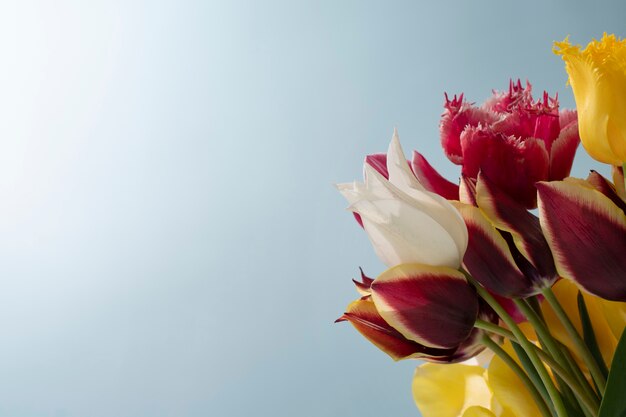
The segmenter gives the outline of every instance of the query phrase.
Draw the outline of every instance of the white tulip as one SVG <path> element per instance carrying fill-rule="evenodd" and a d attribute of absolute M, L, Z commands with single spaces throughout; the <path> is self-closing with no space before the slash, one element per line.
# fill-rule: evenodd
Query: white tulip
<path fill-rule="evenodd" d="M 387 155 L 387 168 L 389 172 L 389 181 L 367 163 L 364 167 L 365 183 L 357 182 L 337 185 L 338 189 L 350 203 L 349 210 L 359 214 L 368 235 L 379 258 L 389 267 L 405 263 L 417 263 L 436 266 L 460 267 L 468 242 L 468 233 L 464 222 L 458 211 L 445 198 L 424 189 L 410 169 L 395 130 Z"/>

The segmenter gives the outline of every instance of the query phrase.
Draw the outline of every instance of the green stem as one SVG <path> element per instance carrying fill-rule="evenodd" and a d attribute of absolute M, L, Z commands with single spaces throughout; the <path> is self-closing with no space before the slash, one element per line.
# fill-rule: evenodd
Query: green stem
<path fill-rule="evenodd" d="M 569 368 L 567 359 L 564 356 L 558 343 L 553 337 L 537 313 L 525 300 L 515 299 L 514 302 L 518 308 L 527 318 L 537 333 L 541 343 L 545 346 L 552 357 L 563 371 L 563 374 L 567 374 L 567 379 L 566 383 L 569 388 L 576 391 L 580 394 L 583 390 L 587 391 L 584 397 L 588 400 L 595 399 L 594 391 L 586 384 L 582 387 L 576 381 L 574 376 L 570 374 L 567 370 Z M 594 401 L 588 404 L 592 408 L 586 407 L 592 412 L 597 415 L 599 405 Z M 558 376 L 565 380 L 559 371 Z"/>
<path fill-rule="evenodd" d="M 544 417 L 551 417 L 551 413 L 540 393 L 524 371 L 510 355 L 496 343 L 492 340 L 487 335 L 483 335 L 482 339 L 482 343 L 494 352 L 494 354 L 501 358 L 519 378 L 528 390 L 540 411 Z"/>
<path fill-rule="evenodd" d="M 532 344 L 525 336 L 513 319 L 492 295 L 477 283 L 471 276 L 467 275 L 468 280 L 474 285 L 478 293 L 491 307 L 511 330 L 521 346 L 525 350 L 536 369 L 541 379 L 547 390 L 556 411 L 557 417 L 567 417 L 568 415 L 561 396 L 544 365 L 539 358 Z"/>
<path fill-rule="evenodd" d="M 568 372 L 549 354 L 537 346 L 531 343 L 533 349 L 543 362 L 545 362 L 555 373 L 561 377 L 581 400 L 585 406 L 595 417 L 598 413 L 599 405 L 597 398 L 588 394 L 582 387 L 577 379 Z M 476 327 L 509 339 L 512 342 L 521 345 L 513 333 L 506 329 L 492 323 L 486 322 L 482 320 L 477 320 L 475 326 Z"/>
<path fill-rule="evenodd" d="M 552 291 L 551 288 L 547 287 L 542 292 L 542 293 L 555 312 L 557 316 L 565 328 L 579 354 L 582 358 L 587 366 L 600 392 L 600 396 L 603 395 L 606 385 L 606 380 L 599 366 L 595 360 L 573 324 L 567 315 L 565 311 Z"/>

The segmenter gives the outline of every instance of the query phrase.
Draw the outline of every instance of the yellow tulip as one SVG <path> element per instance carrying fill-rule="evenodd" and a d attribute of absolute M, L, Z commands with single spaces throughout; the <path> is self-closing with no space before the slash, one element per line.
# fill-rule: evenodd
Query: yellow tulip
<path fill-rule="evenodd" d="M 492 393 L 487 383 L 486 375 L 487 371 L 479 366 L 460 364 L 444 364 L 424 363 L 415 370 L 412 386 L 413 398 L 423 417 L 461 417 L 468 408 L 475 406 L 490 408 L 492 403 Z"/>
<path fill-rule="evenodd" d="M 622 165 L 626 160 L 626 90 L 626 40 L 605 33 L 600 41 L 594 40 L 583 49 L 578 45 L 571 45 L 567 38 L 562 42 L 555 42 L 554 52 L 563 58 L 575 98 L 578 114 L 580 139 L 588 153 L 596 160 L 615 165 Z"/>
<path fill-rule="evenodd" d="M 425 363 L 416 369 L 412 386 L 414 400 L 423 417 L 524 417 L 540 415 L 538 410 L 526 388 L 513 371 L 508 368 L 500 358 L 494 356 L 487 370 L 480 366 L 461 364 L 445 364 Z M 505 342 L 504 348 L 509 354 L 513 354 L 513 350 L 509 342 Z"/>

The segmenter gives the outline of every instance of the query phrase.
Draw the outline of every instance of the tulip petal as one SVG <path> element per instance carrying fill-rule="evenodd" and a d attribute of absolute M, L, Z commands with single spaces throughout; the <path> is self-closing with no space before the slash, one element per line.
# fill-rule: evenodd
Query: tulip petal
<path fill-rule="evenodd" d="M 586 150 L 594 159 L 614 165 L 621 165 L 622 161 L 626 161 L 626 139 L 623 134 L 626 130 L 626 122 L 623 116 L 623 111 L 626 107 L 626 97 L 620 93 L 626 90 L 623 66 L 626 53 L 625 41 L 617 41 L 614 35 L 605 35 L 600 42 L 594 40 L 582 52 L 579 46 L 572 46 L 567 40 L 555 43 L 554 52 L 563 58 L 579 111 L 578 119 L 581 140 Z"/>
<path fill-rule="evenodd" d="M 548 179 L 549 156 L 543 140 L 535 138 L 528 138 L 520 139 L 514 136 L 508 136 L 481 128 L 466 128 L 461 137 L 461 143 L 464 154 L 463 174 L 472 178 L 476 178 L 480 172 L 492 179 L 498 187 L 527 208 L 536 208 L 536 191 L 533 183 Z"/>
<path fill-rule="evenodd" d="M 349 305 L 346 312 L 335 322 L 348 321 L 368 340 L 396 361 L 409 358 L 440 357 L 453 353 L 453 350 L 445 350 L 429 348 L 409 340 L 404 337 L 396 330 L 389 325 L 385 321 L 380 315 L 371 299 L 361 299 L 353 302 Z"/>
<path fill-rule="evenodd" d="M 465 410 L 465 411 L 462 416 L 463 417 L 496 417 L 496 415 L 490 410 L 484 407 L 478 406 L 472 406 Z"/>
<path fill-rule="evenodd" d="M 626 327 L 626 303 L 622 302 L 617 302 L 609 301 L 598 297 L 595 298 L 596 302 L 600 307 L 613 334 L 616 340 L 620 340 L 621 335 Z"/>
<path fill-rule="evenodd" d="M 426 159 L 423 155 L 415 151 L 414 151 L 411 165 L 414 173 L 422 185 L 429 191 L 436 193 L 449 200 L 459 200 L 459 186 L 447 180 L 438 173 Z"/>
<path fill-rule="evenodd" d="M 482 367 L 461 364 L 443 365 L 426 363 L 416 368 L 413 380 L 412 387 L 413 397 L 417 407 L 423 416 L 434 417 L 460 417 L 468 408 L 475 406 L 490 407 L 492 399 L 492 394 L 485 377 L 486 370 Z"/>
<path fill-rule="evenodd" d="M 617 340 L 611 331 L 599 302 L 600 298 L 589 294 L 583 293 L 584 299 L 590 319 L 593 324 L 594 333 L 601 353 L 605 363 L 610 364 L 617 345 Z M 579 288 L 572 282 L 565 279 L 560 279 L 552 288 L 553 292 L 565 311 L 572 321 L 579 334 L 583 334 L 578 305 L 578 298 Z M 578 351 L 558 317 L 548 302 L 544 300 L 541 305 L 542 311 L 547 325 L 552 335 L 567 347 L 576 356 Z M 580 364 L 584 363 L 582 358 L 575 357 Z"/>
<path fill-rule="evenodd" d="M 495 356 L 488 367 L 488 380 L 494 396 L 503 408 L 510 411 L 512 415 L 520 417 L 533 416 L 538 416 L 541 414 L 526 387 L 516 374 L 497 356 Z M 507 353 L 517 361 L 517 358 L 509 341 L 508 340 L 501 346 Z"/>
<path fill-rule="evenodd" d="M 360 269 L 361 281 L 358 281 L 354 279 L 352 280 L 356 287 L 358 292 L 363 296 L 367 296 L 371 295 L 371 285 L 375 279 L 369 278 L 371 277 L 366 276 L 361 267 Z"/>
<path fill-rule="evenodd" d="M 447 157 L 455 164 L 460 165 L 464 163 L 464 156 L 461 144 L 461 134 L 468 126 L 489 125 L 498 119 L 498 116 L 493 112 L 487 109 L 479 108 L 473 106 L 463 100 L 463 93 L 457 98 L 456 94 L 451 101 L 446 94 L 445 110 L 440 122 L 440 136 L 442 146 Z"/>
<path fill-rule="evenodd" d="M 497 229 L 486 219 L 479 208 L 460 203 L 456 205 L 468 228 L 469 239 L 468 248 L 463 259 L 463 263 L 468 272 L 487 289 L 504 297 L 525 297 L 534 293 L 533 284 L 519 269 L 509 250 L 508 244 Z"/>
<path fill-rule="evenodd" d="M 454 352 L 444 357 L 432 357 L 428 358 L 429 361 L 435 363 L 447 364 L 458 363 L 466 363 L 471 359 L 475 357 L 477 361 L 482 358 L 477 358 L 477 355 L 484 356 L 489 356 L 490 352 L 485 353 L 485 355 L 480 353 L 486 350 L 481 338 L 486 334 L 482 329 L 474 328 L 469 335 L 458 347 Z M 499 318 L 495 312 L 485 303 L 479 299 L 479 311 L 478 318 L 484 321 L 498 324 Z"/>
<path fill-rule="evenodd" d="M 425 187 L 418 181 L 414 173 L 410 169 L 399 141 L 397 130 L 395 129 L 388 151 L 387 158 L 387 165 L 389 172 L 389 182 L 421 204 L 423 210 L 437 221 L 450 233 L 457 245 L 458 252 L 461 259 L 467 243 L 467 233 L 461 217 L 453 210 L 448 202 L 445 198 L 438 194 L 426 191 Z"/>
<path fill-rule="evenodd" d="M 626 187 L 625 180 L 623 172 L 623 168 L 620 166 L 612 166 L 612 173 L 613 183 L 615 186 L 617 194 L 623 199 L 626 199 Z"/>
<path fill-rule="evenodd" d="M 389 266 L 411 262 L 457 267 L 460 263 L 467 244 L 467 232 L 464 222 L 457 210 L 447 201 L 436 194 L 415 190 L 409 195 L 400 190 L 371 168 L 366 168 L 368 188 L 374 190 L 379 199 L 371 201 L 365 198 L 354 203 L 350 209 L 358 212 L 363 219 L 365 228 L 380 258 Z"/>
<path fill-rule="evenodd" d="M 387 167 L 389 174 L 389 181 L 395 186 L 407 194 L 411 194 L 412 190 L 426 191 L 423 185 L 419 182 L 409 166 L 408 162 L 400 144 L 397 129 L 395 129 L 388 149 L 387 158 Z"/>
<path fill-rule="evenodd" d="M 417 264 L 403 264 L 389 269 L 376 278 L 372 286 L 372 298 L 381 316 L 393 327 L 406 337 L 426 346 L 443 349 L 456 347 L 468 338 L 473 328 L 478 312 L 479 304 L 475 291 L 467 282 L 463 274 L 455 269 L 444 267 L 436 267 Z"/>
<path fill-rule="evenodd" d="M 541 229 L 539 219 L 503 192 L 486 176 L 486 175 L 480 174 L 477 185 L 477 199 L 478 205 L 497 229 L 511 233 L 515 246 L 528 261 L 530 261 L 539 274 L 537 277 L 532 277 L 536 282 L 538 287 L 551 284 L 557 279 L 553 258 L 550 249 Z M 529 271 L 524 271 L 528 275 Z"/>
<path fill-rule="evenodd" d="M 592 170 L 587 179 L 587 180 L 595 189 L 599 191 L 607 197 L 617 206 L 626 213 L 626 203 L 617 193 L 615 186 L 611 183 L 605 178 L 596 171 Z"/>
<path fill-rule="evenodd" d="M 381 153 L 379 154 L 372 154 L 366 156 L 364 166 L 368 165 L 372 167 L 383 176 L 388 179 L 389 175 L 387 167 L 387 155 Z"/>
<path fill-rule="evenodd" d="M 550 170 L 548 180 L 561 180 L 569 175 L 572 166 L 576 151 L 580 142 L 578 131 L 578 123 L 575 121 L 562 128 L 560 133 L 552 145 L 550 153 Z"/>
<path fill-rule="evenodd" d="M 468 204 L 473 206 L 477 206 L 476 197 L 476 179 L 463 175 L 462 174 L 459 189 L 459 198 L 462 203 Z"/>
<path fill-rule="evenodd" d="M 598 191 L 567 182 L 537 183 L 539 194 L 539 209 L 542 227 L 551 249 L 560 275 L 574 280 L 586 290 L 609 300 L 618 301 L 626 301 L 626 230 L 626 216 L 611 200 Z"/>

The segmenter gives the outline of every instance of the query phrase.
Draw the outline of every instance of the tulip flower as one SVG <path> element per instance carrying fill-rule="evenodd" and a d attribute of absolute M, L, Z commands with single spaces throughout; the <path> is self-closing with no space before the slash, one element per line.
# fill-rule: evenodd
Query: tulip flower
<path fill-rule="evenodd" d="M 605 33 L 600 41 L 594 40 L 583 49 L 578 45 L 571 45 L 567 38 L 562 42 L 556 42 L 554 52 L 563 58 L 569 78 L 569 83 L 572 87 L 578 111 L 578 120 L 581 140 L 588 153 L 596 160 L 613 165 L 622 165 L 626 160 L 626 80 L 626 72 L 624 67 L 626 60 L 626 40 Z"/>
<path fill-rule="evenodd" d="M 405 263 L 416 263 L 457 268 L 461 263 L 467 244 L 467 229 L 458 211 L 444 198 L 437 194 L 427 191 L 412 172 L 403 152 L 396 132 L 395 131 L 385 161 L 388 179 L 369 163 L 364 164 L 365 183 L 355 182 L 336 186 L 350 204 L 349 209 L 358 215 L 379 258 L 389 267 Z"/>
<path fill-rule="evenodd" d="M 527 208 L 536 208 L 536 192 L 534 185 L 537 181 L 560 180 L 569 174 L 579 139 L 575 112 L 566 110 L 560 111 L 557 98 L 551 98 L 545 91 L 542 100 L 534 101 L 531 92 L 531 86 L 528 82 L 524 89 L 519 81 L 511 84 L 507 93 L 495 92 L 492 98 L 479 107 L 465 101 L 462 94 L 451 99 L 446 95 L 445 111 L 440 122 L 441 142 L 447 157 L 454 163 L 462 166 L 462 175 L 475 180 L 480 171 L 492 178 L 503 191 Z M 417 176 L 430 179 L 424 183 L 431 185 L 430 189 L 443 195 L 451 195 L 455 190 L 435 172 L 420 154 L 414 157 L 413 168 Z"/>
<path fill-rule="evenodd" d="M 622 209 L 613 202 L 613 198 L 607 196 L 603 192 L 609 192 L 607 188 L 595 189 L 591 182 L 582 183 L 578 181 L 538 182 L 539 209 L 541 226 L 554 257 L 557 270 L 560 276 L 571 279 L 587 291 L 608 300 L 617 301 L 626 301 L 626 215 Z"/>
<path fill-rule="evenodd" d="M 480 366 L 461 364 L 444 365 L 432 363 L 426 363 L 418 367 L 415 372 L 412 385 L 413 398 L 423 417 L 494 417 L 498 416 L 519 417 L 535 416 L 540 415 L 539 411 L 527 389 L 515 373 L 498 357 L 494 356 L 487 369 Z M 514 354 L 511 344 L 507 340 L 502 348 L 510 354 Z"/>
<path fill-rule="evenodd" d="M 456 270 L 446 267 L 437 267 L 415 264 L 403 264 L 387 270 L 373 281 L 366 277 L 357 284 L 357 289 L 363 297 L 349 305 L 345 313 L 336 321 L 349 321 L 365 337 L 395 360 L 414 358 L 443 363 L 454 363 L 466 360 L 480 353 L 485 347 L 479 342 L 485 332 L 473 327 L 477 317 L 483 320 L 496 323 L 498 318 L 493 311 L 479 300 L 475 292 L 467 282 L 463 274 Z"/>

